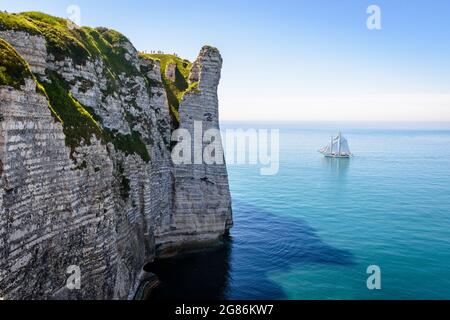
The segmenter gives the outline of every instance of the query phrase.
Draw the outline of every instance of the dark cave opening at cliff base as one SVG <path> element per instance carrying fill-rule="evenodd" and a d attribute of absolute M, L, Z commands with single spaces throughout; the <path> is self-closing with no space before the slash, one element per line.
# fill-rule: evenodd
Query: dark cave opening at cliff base
<path fill-rule="evenodd" d="M 157 260 L 145 266 L 143 270 L 154 273 L 157 276 L 160 283 L 150 294 L 146 299 L 151 300 L 184 299 L 193 300 L 201 300 L 208 299 L 219 300 L 226 299 L 226 292 L 230 275 L 230 268 L 229 261 L 232 239 L 225 239 L 222 246 L 189 253 L 185 253 L 175 257 Z"/>
<path fill-rule="evenodd" d="M 155 273 L 160 281 L 160 285 L 149 294 L 148 300 L 178 300 L 183 299 L 194 300 L 253 299 L 257 300 L 270 299 L 288 299 L 280 285 L 268 278 L 268 273 L 274 270 L 281 271 L 289 270 L 292 265 L 304 264 L 349 266 L 354 264 L 354 258 L 350 252 L 333 247 L 321 240 L 314 229 L 301 219 L 289 217 L 280 217 L 257 207 L 240 201 L 235 200 L 233 205 L 234 219 L 235 223 L 230 235 L 221 247 L 193 253 L 187 253 L 177 257 L 159 260 L 146 266 L 146 271 Z"/>

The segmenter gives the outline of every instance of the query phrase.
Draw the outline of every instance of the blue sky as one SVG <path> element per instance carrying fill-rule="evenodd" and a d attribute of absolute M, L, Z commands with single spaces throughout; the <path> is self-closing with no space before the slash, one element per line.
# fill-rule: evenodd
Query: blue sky
<path fill-rule="evenodd" d="M 67 18 L 67 6 L 74 4 L 81 8 L 81 24 L 92 26 L 106 26 L 120 31 L 130 38 L 138 50 L 160 50 L 176 53 L 193 61 L 203 43 L 213 45 L 220 49 L 224 59 L 223 77 L 220 88 L 221 114 L 223 120 L 285 120 L 414 121 L 450 121 L 450 1 L 398 0 L 382 1 L 378 0 L 252 1 L 140 1 L 136 0 L 120 1 L 49 0 L 45 1 L 0 1 L 0 8 L 12 12 L 36 10 Z M 381 10 L 382 30 L 367 30 L 367 7 L 372 4 L 378 5 Z"/>

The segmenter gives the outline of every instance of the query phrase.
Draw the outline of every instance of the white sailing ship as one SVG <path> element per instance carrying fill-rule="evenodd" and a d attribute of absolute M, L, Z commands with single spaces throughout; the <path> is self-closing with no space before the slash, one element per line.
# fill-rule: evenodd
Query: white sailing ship
<path fill-rule="evenodd" d="M 343 137 L 341 133 L 339 131 L 339 133 L 336 137 L 331 137 L 331 140 L 329 144 L 318 151 L 321 153 L 326 157 L 339 158 L 348 158 L 352 156 L 347 140 Z"/>

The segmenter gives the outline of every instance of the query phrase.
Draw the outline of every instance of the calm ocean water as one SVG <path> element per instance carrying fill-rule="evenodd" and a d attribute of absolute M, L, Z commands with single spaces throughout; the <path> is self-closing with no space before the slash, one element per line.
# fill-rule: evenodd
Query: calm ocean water
<path fill-rule="evenodd" d="M 450 299 L 450 127 L 378 125 L 313 124 L 271 125 L 259 125 L 259 127 L 278 127 L 280 131 L 280 171 L 275 176 L 260 176 L 258 166 L 229 165 L 229 174 L 233 203 L 235 225 L 225 245 L 218 249 L 184 256 L 159 262 L 150 267 L 160 278 L 163 284 L 155 292 L 153 299 L 177 298 L 244 299 Z M 339 129 L 343 131 L 355 156 L 351 159 L 324 159 L 317 151 Z M 371 291 L 366 288 L 366 267 L 377 264 L 381 269 L 381 290 Z M 243 124 L 224 124 L 222 129 L 240 127 Z"/>

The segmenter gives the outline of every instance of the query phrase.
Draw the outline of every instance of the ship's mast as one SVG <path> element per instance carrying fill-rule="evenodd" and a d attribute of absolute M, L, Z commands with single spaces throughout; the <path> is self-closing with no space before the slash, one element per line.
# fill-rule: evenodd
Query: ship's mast
<path fill-rule="evenodd" d="M 340 157 L 341 153 L 341 132 L 339 132 L 338 139 L 338 154 Z"/>
<path fill-rule="evenodd" d="M 333 152 L 333 136 L 331 136 L 330 149 L 329 153 L 332 154 Z"/>

